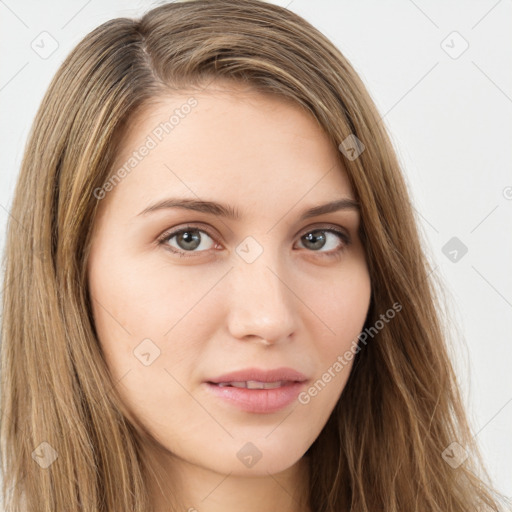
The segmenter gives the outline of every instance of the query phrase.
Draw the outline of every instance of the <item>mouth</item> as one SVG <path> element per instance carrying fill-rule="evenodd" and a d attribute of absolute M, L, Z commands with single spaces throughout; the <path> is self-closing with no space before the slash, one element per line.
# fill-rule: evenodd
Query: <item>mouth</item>
<path fill-rule="evenodd" d="M 307 383 L 307 378 L 299 372 L 286 368 L 267 370 L 250 369 L 223 375 L 223 376 L 205 381 L 204 385 L 209 394 L 219 400 L 220 405 L 250 413 L 263 414 L 275 413 L 289 407 L 296 399 Z"/>

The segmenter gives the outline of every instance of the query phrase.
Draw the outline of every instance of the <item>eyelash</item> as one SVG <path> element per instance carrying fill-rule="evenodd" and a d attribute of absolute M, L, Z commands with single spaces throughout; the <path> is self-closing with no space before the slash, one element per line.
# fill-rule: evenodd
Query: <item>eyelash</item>
<path fill-rule="evenodd" d="M 166 249 L 181 257 L 195 257 L 194 253 L 208 252 L 208 250 L 202 251 L 180 251 L 168 245 L 167 242 L 174 237 L 182 233 L 189 231 L 196 231 L 205 233 L 216 243 L 217 243 L 214 235 L 207 229 L 203 227 L 192 226 L 188 225 L 175 231 L 167 231 L 157 239 L 158 246 L 159 245 L 165 246 Z M 299 239 L 308 234 L 319 231 L 332 233 L 338 236 L 342 243 L 341 247 L 328 252 L 314 251 L 312 250 L 308 252 L 316 253 L 322 257 L 333 258 L 340 258 L 343 253 L 351 242 L 350 237 L 344 232 L 336 228 L 330 227 L 320 226 L 303 232 L 299 237 Z"/>

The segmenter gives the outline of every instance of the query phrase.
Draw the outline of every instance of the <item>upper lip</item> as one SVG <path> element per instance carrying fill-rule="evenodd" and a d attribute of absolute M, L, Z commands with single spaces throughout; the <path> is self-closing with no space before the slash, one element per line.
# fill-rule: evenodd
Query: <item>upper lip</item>
<path fill-rule="evenodd" d="M 283 381 L 302 382 L 307 380 L 306 376 L 300 372 L 291 368 L 281 367 L 279 368 L 266 370 L 255 368 L 249 368 L 224 374 L 207 380 L 207 382 L 213 383 L 240 382 L 251 381 L 264 382 L 268 383 L 273 382 Z"/>

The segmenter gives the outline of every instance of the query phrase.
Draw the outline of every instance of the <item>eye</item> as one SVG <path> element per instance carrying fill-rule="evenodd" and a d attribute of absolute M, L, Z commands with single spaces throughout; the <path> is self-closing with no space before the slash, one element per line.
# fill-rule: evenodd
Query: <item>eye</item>
<path fill-rule="evenodd" d="M 164 233 L 158 240 L 159 244 L 163 245 L 172 252 L 181 257 L 190 257 L 197 253 L 206 252 L 216 246 L 213 234 L 209 234 L 205 229 L 201 229 L 193 226 L 187 226 L 178 230 Z M 308 249 L 311 252 L 327 257 L 335 257 L 340 255 L 350 243 L 350 238 L 348 234 L 337 228 L 330 227 L 326 228 L 320 227 L 306 232 L 301 236 L 299 241 L 302 243 L 302 248 Z"/>
<path fill-rule="evenodd" d="M 214 244 L 212 237 L 204 230 L 194 227 L 186 227 L 170 233 L 166 233 L 157 241 L 160 244 L 166 245 L 173 252 L 185 257 L 188 256 L 187 252 L 201 252 L 206 251 L 212 248 Z M 195 250 L 199 248 L 202 250 Z"/>
<path fill-rule="evenodd" d="M 348 235 L 340 230 L 332 228 L 317 228 L 319 229 L 310 230 L 300 237 L 300 241 L 306 249 L 309 249 L 313 252 L 319 252 L 323 255 L 328 256 L 338 256 L 350 243 L 350 239 Z"/>

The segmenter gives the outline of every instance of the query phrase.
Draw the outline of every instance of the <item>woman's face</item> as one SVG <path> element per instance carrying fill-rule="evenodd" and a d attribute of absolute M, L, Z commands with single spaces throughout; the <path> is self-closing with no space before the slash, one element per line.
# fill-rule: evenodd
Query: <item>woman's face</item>
<path fill-rule="evenodd" d="M 370 299 L 370 282 L 364 251 L 358 233 L 360 218 L 353 194 L 336 149 L 311 117 L 298 107 L 278 98 L 233 87 L 168 97 L 149 108 L 131 124 L 118 155 L 115 170 L 118 179 L 94 194 L 101 198 L 87 269 L 95 323 L 101 347 L 124 403 L 160 444 L 180 460 L 225 474 L 258 475 L 280 472 L 296 464 L 320 433 L 343 390 L 353 363 L 345 354 L 352 350 L 365 321 Z M 309 210 L 339 200 L 339 209 L 322 213 Z"/>

